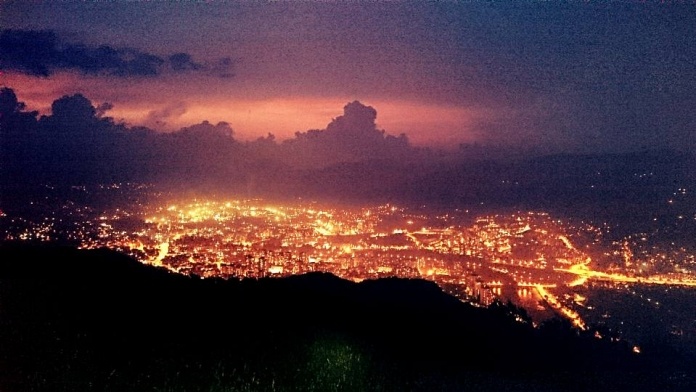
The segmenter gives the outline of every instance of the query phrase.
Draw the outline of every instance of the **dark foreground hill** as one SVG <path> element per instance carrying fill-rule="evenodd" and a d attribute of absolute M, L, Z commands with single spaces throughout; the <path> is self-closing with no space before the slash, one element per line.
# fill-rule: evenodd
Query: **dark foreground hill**
<path fill-rule="evenodd" d="M 182 276 L 141 264 L 116 252 L 2 245 L 0 255 L 0 391 L 242 391 L 496 390 L 573 391 L 596 390 L 693 390 L 695 383 L 688 366 L 677 367 L 629 353 L 628 347 L 599 340 L 573 330 L 562 321 L 534 329 L 514 307 L 498 304 L 486 309 L 465 304 L 443 293 L 434 283 L 420 280 L 388 279 L 355 284 L 323 273 L 280 279 L 229 281 Z"/>

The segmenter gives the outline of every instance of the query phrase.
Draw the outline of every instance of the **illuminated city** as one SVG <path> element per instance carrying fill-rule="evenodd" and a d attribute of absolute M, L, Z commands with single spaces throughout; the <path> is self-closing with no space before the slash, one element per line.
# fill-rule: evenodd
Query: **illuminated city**
<path fill-rule="evenodd" d="M 590 299 L 593 287 L 630 292 L 635 287 L 662 286 L 674 289 L 696 287 L 696 262 L 694 254 L 678 247 L 670 252 L 658 253 L 641 245 L 647 241 L 646 235 L 639 236 L 639 242 L 604 240 L 605 229 L 598 225 L 559 219 L 548 213 L 537 211 L 518 211 L 481 216 L 469 210 L 431 211 L 424 207 L 415 210 L 389 204 L 366 207 L 338 208 L 307 201 L 273 203 L 258 199 L 204 199 L 177 200 L 154 190 L 153 186 L 138 184 L 113 184 L 99 187 L 100 193 L 126 191 L 141 195 L 137 200 L 151 200 L 102 211 L 70 202 L 34 221 L 2 215 L 4 240 L 70 242 L 84 248 L 109 248 L 130 255 L 140 261 L 181 274 L 230 279 L 278 277 L 321 271 L 354 281 L 387 277 L 420 278 L 434 281 L 445 291 L 464 301 L 486 307 L 495 301 L 510 302 L 524 309 L 535 325 L 556 316 L 566 318 L 579 330 L 593 329 L 592 321 L 612 316 Z M 676 334 L 694 339 L 687 325 L 674 328 Z M 91 192 L 87 187 L 75 187 L 74 192 Z"/>

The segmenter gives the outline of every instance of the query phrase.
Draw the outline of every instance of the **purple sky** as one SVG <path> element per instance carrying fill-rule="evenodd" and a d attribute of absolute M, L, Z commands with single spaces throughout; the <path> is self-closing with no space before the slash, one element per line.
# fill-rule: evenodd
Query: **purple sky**
<path fill-rule="evenodd" d="M 110 117 L 168 132 L 203 120 L 228 122 L 242 141 L 273 133 L 281 140 L 308 129 L 321 129 L 341 113 L 344 104 L 357 100 L 378 110 L 377 125 L 391 135 L 406 133 L 414 145 L 448 146 L 474 142 L 530 147 L 557 152 L 628 151 L 661 147 L 696 150 L 696 6 L 690 5 L 537 2 L 489 4 L 474 2 L 423 3 L 419 2 L 78 2 L 4 1 L 0 3 L 0 25 L 4 30 L 0 55 L 1 83 L 15 90 L 28 107 L 49 114 L 51 102 L 63 95 L 81 92 L 96 104 L 112 102 Z M 28 33 L 44 31 L 44 36 Z"/>

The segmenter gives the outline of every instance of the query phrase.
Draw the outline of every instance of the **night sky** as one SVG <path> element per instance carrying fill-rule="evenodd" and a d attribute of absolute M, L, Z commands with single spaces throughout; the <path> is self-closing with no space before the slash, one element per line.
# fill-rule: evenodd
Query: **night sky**
<path fill-rule="evenodd" d="M 625 152 L 664 148 L 692 151 L 696 148 L 696 9 L 695 5 L 562 2 L 487 3 L 479 2 L 284 2 L 270 3 L 212 2 L 112 2 L 4 1 L 0 3 L 0 64 L 2 85 L 13 89 L 26 108 L 50 116 L 52 102 L 64 95 L 83 93 L 94 105 L 111 104 L 108 115 L 131 126 L 141 125 L 168 133 L 206 120 L 213 124 L 228 122 L 238 140 L 252 140 L 272 132 L 281 141 L 311 129 L 324 129 L 348 102 L 358 101 L 377 110 L 376 126 L 390 135 L 405 133 L 414 146 L 446 147 L 472 143 L 530 148 L 550 152 Z"/>

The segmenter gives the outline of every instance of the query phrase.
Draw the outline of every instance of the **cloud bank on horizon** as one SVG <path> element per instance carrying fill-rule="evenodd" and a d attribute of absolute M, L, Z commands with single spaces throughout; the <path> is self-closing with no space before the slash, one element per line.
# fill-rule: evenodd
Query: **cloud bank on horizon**
<path fill-rule="evenodd" d="M 107 116 L 111 104 L 95 105 L 82 94 L 67 95 L 55 100 L 48 116 L 29 110 L 11 88 L 0 88 L 0 184 L 12 197 L 43 187 L 128 182 L 160 184 L 184 192 L 192 190 L 232 193 L 248 197 L 307 198 L 349 202 L 376 201 L 447 203 L 458 205 L 536 205 L 540 203 L 599 203 L 626 202 L 625 197 L 653 203 L 663 199 L 677 187 L 691 188 L 696 182 L 696 159 L 695 155 L 661 151 L 625 155 L 555 156 L 531 159 L 527 156 L 510 156 L 515 150 L 466 145 L 449 152 L 413 146 L 405 134 L 392 135 L 377 127 L 377 109 L 355 101 L 345 104 L 342 115 L 332 119 L 325 128 L 298 132 L 290 139 L 279 141 L 271 133 L 251 141 L 239 141 L 229 123 L 204 121 L 170 133 L 157 132 L 144 127 L 130 126 Z M 646 179 L 634 173 L 646 170 L 656 176 Z"/>
<path fill-rule="evenodd" d="M 282 172 L 298 169 L 317 169 L 343 163 L 370 161 L 398 161 L 405 163 L 416 156 L 419 150 L 411 146 L 406 135 L 392 136 L 376 127 L 377 110 L 356 101 L 345 104 L 344 114 L 333 119 L 326 128 L 297 132 L 294 138 L 279 143 L 272 134 L 246 142 L 238 141 L 230 124 L 221 121 L 216 124 L 206 121 L 169 133 L 160 133 L 144 127 L 131 127 L 106 115 L 113 106 L 109 104 L 95 105 L 82 94 L 66 95 L 53 101 L 50 115 L 40 115 L 35 111 L 30 111 L 11 88 L 1 88 L 0 93 L 0 136 L 2 151 L 3 180 L 11 182 L 35 182 L 72 183 L 135 179 L 140 180 L 190 182 L 213 181 L 234 183 L 237 175 L 247 176 L 265 167 Z"/>
<path fill-rule="evenodd" d="M 545 152 L 618 152 L 657 148 L 696 149 L 696 115 L 694 111 L 696 83 L 695 9 L 684 5 L 546 3 L 498 4 L 452 2 L 440 3 L 285 3 L 51 2 L 32 3 L 9 1 L 0 3 L 0 22 L 5 27 L 0 36 L 0 64 L 3 85 L 11 87 L 30 108 L 47 115 L 55 97 L 80 93 L 98 102 L 114 103 L 110 114 L 129 123 L 172 132 L 190 124 L 229 122 L 240 140 L 250 141 L 272 132 L 279 140 L 294 140 L 296 132 L 321 127 L 340 105 L 357 100 L 380 108 L 380 126 L 394 134 L 406 133 L 413 144 L 443 147 L 473 143 L 521 147 Z"/>

